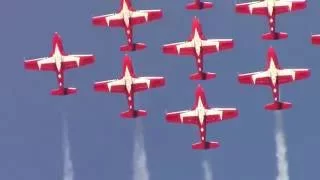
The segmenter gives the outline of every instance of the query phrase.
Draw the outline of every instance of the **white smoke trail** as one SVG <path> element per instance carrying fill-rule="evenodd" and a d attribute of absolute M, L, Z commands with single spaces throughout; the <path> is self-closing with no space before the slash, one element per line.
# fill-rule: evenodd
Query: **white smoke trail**
<path fill-rule="evenodd" d="M 212 171 L 210 163 L 206 160 L 203 160 L 202 165 L 204 172 L 204 180 L 212 180 Z"/>
<path fill-rule="evenodd" d="M 74 178 L 74 174 L 73 165 L 70 154 L 70 144 L 68 134 L 68 130 L 67 121 L 64 117 L 63 119 L 63 146 L 64 162 L 64 166 L 63 179 L 66 180 L 73 180 Z"/>
<path fill-rule="evenodd" d="M 133 176 L 133 180 L 149 180 L 149 173 L 147 165 L 147 158 L 144 145 L 144 139 L 142 127 L 142 122 L 140 122 L 140 119 L 137 119 L 136 129 L 134 141 L 133 168 L 134 172 Z"/>
<path fill-rule="evenodd" d="M 287 148 L 286 145 L 284 132 L 283 127 L 283 120 L 282 113 L 281 111 L 277 111 L 275 112 L 276 122 L 275 132 L 276 148 L 277 165 L 278 171 L 277 180 L 289 180 L 288 167 L 288 163 L 286 157 Z"/>

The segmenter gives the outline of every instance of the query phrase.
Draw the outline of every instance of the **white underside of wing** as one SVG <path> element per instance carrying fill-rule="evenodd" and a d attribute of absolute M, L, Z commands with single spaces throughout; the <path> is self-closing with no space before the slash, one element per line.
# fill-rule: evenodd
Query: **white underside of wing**
<path fill-rule="evenodd" d="M 236 4 L 239 5 L 249 5 L 259 3 L 262 1 L 254 1 L 252 2 L 248 2 Z"/>
<path fill-rule="evenodd" d="M 179 53 L 180 53 L 180 49 L 183 48 L 193 48 L 194 46 L 195 45 L 191 42 L 187 42 L 189 41 L 185 42 L 176 43 L 176 48 L 178 52 Z"/>
<path fill-rule="evenodd" d="M 110 23 L 110 21 L 115 20 L 122 20 L 123 19 L 123 15 L 119 13 L 113 13 L 115 14 L 110 14 L 99 16 L 101 17 L 105 17 L 108 27 Z M 97 17 L 99 17 L 98 15 Z"/>
<path fill-rule="evenodd" d="M 39 58 L 32 60 L 29 61 L 37 61 L 37 63 L 40 70 L 42 68 L 40 67 L 44 64 L 50 64 L 55 63 L 54 58 L 50 57 L 42 57 L 44 58 Z"/>
<path fill-rule="evenodd" d="M 140 77 L 135 79 L 134 78 L 133 84 L 147 84 L 148 89 L 150 86 L 150 77 Z"/>
<path fill-rule="evenodd" d="M 270 77 L 270 73 L 267 71 L 263 71 L 259 72 L 253 73 L 251 77 L 254 83 L 255 83 L 257 79 L 262 78 Z"/>
<path fill-rule="evenodd" d="M 80 57 L 78 57 L 82 55 L 67 55 L 69 56 L 64 56 L 63 58 L 63 62 L 76 62 L 77 66 L 81 65 L 80 64 Z"/>
<path fill-rule="evenodd" d="M 210 108 L 212 109 L 208 109 L 206 112 L 206 115 L 219 115 L 221 121 L 222 119 L 223 121 L 223 115 L 224 111 L 236 111 L 236 108 Z"/>
<path fill-rule="evenodd" d="M 208 116 L 213 115 L 211 116 L 215 115 L 219 115 L 220 119 L 224 118 L 223 117 L 223 109 L 214 108 L 210 108 L 212 109 L 208 109 L 206 112 L 207 117 Z"/>
<path fill-rule="evenodd" d="M 131 17 L 134 18 L 140 17 L 144 17 L 147 22 L 148 20 L 148 16 L 150 12 L 158 12 L 161 10 L 139 10 L 132 12 Z"/>
<path fill-rule="evenodd" d="M 196 111 L 192 110 L 187 110 L 189 111 L 181 111 L 180 116 L 181 122 L 183 122 L 183 118 L 186 117 L 196 117 L 197 116 Z"/>
<path fill-rule="evenodd" d="M 281 6 L 287 6 L 289 9 L 291 11 L 293 3 L 292 1 L 285 0 L 281 0 L 279 1 L 275 1 L 275 5 L 276 7 Z M 296 1 L 297 2 L 304 2 L 302 1 L 298 1 L 300 0 Z"/>
<path fill-rule="evenodd" d="M 228 41 L 232 41 L 232 39 L 209 39 L 207 40 L 202 40 L 202 46 L 215 46 L 219 52 L 219 48 L 220 42 Z"/>
<path fill-rule="evenodd" d="M 95 83 L 100 84 L 105 83 L 107 86 L 109 90 L 114 86 L 122 86 L 120 85 L 124 86 L 125 85 L 125 81 L 121 79 L 120 80 L 118 79 L 113 79 L 115 80 L 100 81 Z"/>
<path fill-rule="evenodd" d="M 248 3 L 250 13 L 252 13 L 253 9 L 256 8 L 267 8 L 268 7 L 267 2 L 268 1 L 261 1 L 263 2 L 258 1 L 254 2 Z"/>
<path fill-rule="evenodd" d="M 283 70 L 278 70 L 278 76 L 291 76 L 294 81 L 295 79 L 296 71 L 308 71 L 308 69 L 281 69 Z"/>
<path fill-rule="evenodd" d="M 82 58 L 80 57 L 89 57 L 94 55 L 92 54 L 71 54 L 67 56 L 73 56 Z"/>

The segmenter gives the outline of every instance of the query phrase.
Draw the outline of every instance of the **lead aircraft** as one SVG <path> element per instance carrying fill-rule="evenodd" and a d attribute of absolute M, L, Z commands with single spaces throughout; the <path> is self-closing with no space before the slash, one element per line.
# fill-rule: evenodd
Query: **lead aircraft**
<path fill-rule="evenodd" d="M 131 58 L 126 54 L 123 59 L 122 74 L 119 79 L 110 80 L 95 82 L 94 87 L 95 91 L 101 92 L 122 93 L 126 94 L 129 110 L 121 113 L 121 117 L 126 118 L 135 118 L 141 116 L 146 116 L 147 112 L 144 110 L 136 110 L 134 106 L 134 93 L 144 91 L 151 88 L 155 88 L 160 87 L 165 85 L 165 77 L 137 77 L 135 74 Z"/>
<path fill-rule="evenodd" d="M 52 39 L 52 50 L 49 57 L 38 58 L 24 61 L 24 65 L 25 69 L 31 70 L 42 71 L 52 71 L 56 72 L 58 84 L 58 88 L 51 91 L 51 95 L 60 95 L 60 96 L 64 95 L 75 94 L 78 89 L 71 87 L 68 88 L 64 87 L 64 71 L 69 69 L 76 68 L 90 64 L 94 63 L 95 59 L 94 55 L 90 54 L 67 55 L 64 51 L 63 42 L 59 34 L 55 32 Z"/>
<path fill-rule="evenodd" d="M 127 39 L 127 44 L 120 47 L 121 52 L 122 51 L 132 51 L 141 50 L 147 47 L 144 43 L 134 43 L 133 40 L 133 26 L 135 25 L 142 24 L 156 20 L 160 19 L 163 15 L 162 10 L 159 9 L 155 10 L 136 10 L 132 5 L 131 0 L 121 0 L 120 8 L 117 13 L 115 13 L 93 17 L 92 20 L 93 25 L 106 27 L 104 26 L 113 27 L 119 27 L 124 28 Z"/>
<path fill-rule="evenodd" d="M 238 110 L 235 108 L 210 108 L 207 103 L 205 93 L 203 88 L 199 84 L 196 89 L 195 94 L 195 102 L 193 108 L 190 110 L 186 110 L 174 112 L 170 112 L 166 114 L 166 119 L 168 123 L 189 124 L 196 125 L 199 127 L 200 137 L 200 142 L 192 144 L 192 148 L 198 150 L 204 150 L 216 148 L 220 146 L 219 142 L 208 142 L 206 139 L 206 128 L 208 124 L 218 122 L 224 120 L 230 119 L 238 116 Z"/>
<path fill-rule="evenodd" d="M 267 40 L 273 40 L 284 39 L 288 37 L 288 34 L 284 32 L 276 32 L 276 15 L 277 15 L 294 11 L 299 10 L 306 8 L 307 4 L 306 0 L 265 0 L 261 1 L 257 1 L 245 3 L 236 4 L 236 8 L 235 9 L 237 13 L 240 13 L 254 15 L 260 15 L 267 16 L 270 30 L 271 31 L 262 35 L 262 39 Z"/>
<path fill-rule="evenodd" d="M 194 0 L 194 2 L 190 3 L 189 2 L 186 6 L 186 9 L 193 10 L 199 10 L 211 8 L 213 7 L 213 3 L 211 2 L 202 2 L 199 0 Z"/>
<path fill-rule="evenodd" d="M 207 54 L 215 53 L 229 49 L 233 49 L 234 43 L 232 39 L 207 39 L 203 33 L 202 26 L 199 19 L 196 17 L 194 17 L 192 23 L 192 31 L 187 41 L 168 44 L 163 45 L 163 53 L 167 54 L 180 55 L 194 56 L 196 61 L 197 73 L 190 75 L 190 80 L 204 80 L 211 79 L 216 77 L 215 73 L 208 72 L 204 72 L 203 63 L 203 56 Z"/>
<path fill-rule="evenodd" d="M 271 87 L 273 96 L 274 102 L 266 105 L 264 109 L 271 110 L 277 110 L 288 109 L 292 107 L 292 104 L 288 102 L 281 102 L 280 100 L 279 85 L 293 82 L 298 80 L 307 79 L 310 75 L 310 69 L 282 69 L 279 64 L 277 56 L 275 50 L 271 47 L 269 47 L 267 55 L 267 62 L 264 71 L 242 74 L 238 75 L 238 81 L 242 84 L 265 85 Z"/>

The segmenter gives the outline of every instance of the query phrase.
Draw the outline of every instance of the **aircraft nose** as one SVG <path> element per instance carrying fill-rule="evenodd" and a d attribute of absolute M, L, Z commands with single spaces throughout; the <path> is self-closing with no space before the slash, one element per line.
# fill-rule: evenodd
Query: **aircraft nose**
<path fill-rule="evenodd" d="M 58 32 L 54 32 L 54 33 L 53 37 L 56 38 L 60 38 L 60 36 Z"/>
<path fill-rule="evenodd" d="M 53 36 L 53 40 L 54 42 L 58 42 L 61 43 L 62 42 L 61 37 L 58 32 L 55 32 Z"/>
<path fill-rule="evenodd" d="M 196 26 L 200 25 L 199 24 L 199 20 L 195 15 L 193 19 L 193 24 Z"/>

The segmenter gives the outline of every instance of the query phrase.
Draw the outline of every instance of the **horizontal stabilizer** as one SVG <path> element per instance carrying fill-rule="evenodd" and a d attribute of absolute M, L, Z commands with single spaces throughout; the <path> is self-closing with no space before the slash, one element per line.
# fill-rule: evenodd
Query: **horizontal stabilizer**
<path fill-rule="evenodd" d="M 265 107 L 265 109 L 270 110 L 281 110 L 288 109 L 292 107 L 292 104 L 288 102 L 272 102 L 274 103 L 267 104 Z"/>
<path fill-rule="evenodd" d="M 204 150 L 218 148 L 220 146 L 219 142 L 200 142 L 192 144 L 192 149 L 199 150 Z"/>
<path fill-rule="evenodd" d="M 191 3 L 190 3 L 186 5 L 186 9 L 191 10 L 198 10 L 211 8 L 213 7 L 213 3 L 209 2 L 203 2 L 195 3 L 197 2 L 193 2 Z"/>
<path fill-rule="evenodd" d="M 273 40 L 286 39 L 288 36 L 288 34 L 283 32 L 268 32 L 270 33 L 266 33 L 262 35 L 262 39 L 267 40 Z"/>
<path fill-rule="evenodd" d="M 191 80 L 207 80 L 212 79 L 216 77 L 216 73 L 204 72 L 196 72 L 198 73 L 191 74 L 190 77 Z"/>
<path fill-rule="evenodd" d="M 74 94 L 78 91 L 77 90 L 76 88 L 58 88 L 60 89 L 55 89 L 51 91 L 51 95 L 58 96 L 62 96 L 67 95 Z"/>
<path fill-rule="evenodd" d="M 129 110 L 125 112 L 123 112 L 121 113 L 121 117 L 126 118 L 136 118 L 142 116 L 146 116 L 147 114 L 148 113 L 144 110 Z"/>
<path fill-rule="evenodd" d="M 146 44 L 142 43 L 132 43 L 134 44 L 129 44 L 123 45 L 120 47 L 120 51 L 133 51 L 142 50 L 146 48 Z"/>

